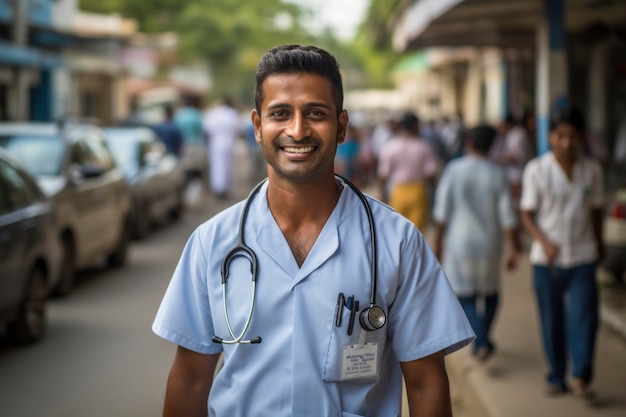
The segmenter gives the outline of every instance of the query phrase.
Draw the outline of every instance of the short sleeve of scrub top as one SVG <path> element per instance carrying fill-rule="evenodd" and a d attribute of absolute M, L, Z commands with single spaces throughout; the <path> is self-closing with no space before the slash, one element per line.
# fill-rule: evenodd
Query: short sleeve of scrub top
<path fill-rule="evenodd" d="M 469 344 L 474 338 L 474 334 L 452 290 L 448 280 L 430 247 L 418 230 L 413 229 L 400 258 L 400 270 L 402 275 L 395 299 L 389 308 L 389 326 L 388 333 L 392 341 L 394 351 L 398 361 L 405 362 L 422 358 L 442 350 L 447 355 Z"/>
<path fill-rule="evenodd" d="M 222 352 L 222 345 L 211 342 L 214 332 L 211 310 L 206 290 L 207 270 L 207 264 L 200 236 L 200 231 L 196 229 L 187 242 L 153 323 L 152 329 L 156 334 L 173 343 L 193 351 L 206 354 L 216 354 Z"/>

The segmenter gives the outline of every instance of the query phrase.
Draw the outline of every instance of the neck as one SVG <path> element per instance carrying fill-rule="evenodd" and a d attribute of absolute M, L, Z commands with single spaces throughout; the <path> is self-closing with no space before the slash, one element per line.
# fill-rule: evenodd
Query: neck
<path fill-rule="evenodd" d="M 561 154 L 561 155 L 553 153 L 557 162 L 561 167 L 568 178 L 572 178 L 573 166 L 574 164 L 576 159 L 572 156 L 566 155 Z"/>
<path fill-rule="evenodd" d="M 267 198 L 269 207 L 276 220 L 282 224 L 290 224 L 295 226 L 305 223 L 322 219 L 325 221 L 334 209 L 341 193 L 341 187 L 333 175 L 314 183 L 306 183 L 296 184 L 284 181 L 270 174 Z"/>
<path fill-rule="evenodd" d="M 563 166 L 572 166 L 575 162 L 576 159 L 575 156 L 564 154 L 558 154 L 553 152 L 553 154 L 558 163 Z"/>
<path fill-rule="evenodd" d="M 488 156 L 487 152 L 478 151 L 472 148 L 468 147 L 467 149 L 466 147 L 466 152 L 470 155 L 475 156 L 473 157 L 485 158 Z"/>

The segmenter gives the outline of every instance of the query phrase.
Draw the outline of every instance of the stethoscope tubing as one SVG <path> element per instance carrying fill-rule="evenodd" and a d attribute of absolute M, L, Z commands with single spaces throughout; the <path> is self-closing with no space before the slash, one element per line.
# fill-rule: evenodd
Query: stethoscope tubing
<path fill-rule="evenodd" d="M 373 216 L 371 208 L 364 195 L 354 184 L 341 175 L 335 174 L 336 177 L 338 177 L 353 190 L 364 206 L 368 220 L 370 232 L 371 246 L 370 244 L 371 255 L 371 259 L 370 263 L 371 267 L 371 280 L 370 307 L 374 307 L 376 304 L 377 278 L 377 240 Z"/>
<path fill-rule="evenodd" d="M 262 342 L 261 337 L 254 337 L 250 339 L 244 339 L 252 320 L 255 305 L 258 264 L 256 255 L 252 249 L 245 244 L 245 225 L 252 200 L 267 180 L 267 178 L 256 185 L 247 198 L 240 218 L 237 243 L 225 257 L 221 265 L 221 276 L 223 307 L 226 324 L 232 340 L 225 340 L 217 336 L 213 336 L 213 342 L 227 344 L 253 344 Z M 250 307 L 242 332 L 236 336 L 228 314 L 227 291 L 227 284 L 230 262 L 238 256 L 247 258 L 250 262 L 252 285 Z M 383 314 L 383 322 L 378 326 L 366 325 L 362 319 L 361 325 L 371 330 L 379 329 L 384 323 L 384 311 L 376 305 L 377 277 L 377 241 L 373 216 L 371 208 L 364 195 L 352 182 L 342 176 L 334 174 L 339 178 L 355 192 L 365 209 L 369 224 L 371 244 L 371 275 L 370 306 L 361 313 L 362 318 L 369 316 L 363 313 L 376 309 Z"/>
<path fill-rule="evenodd" d="M 223 306 L 225 319 L 228 331 L 232 339 L 230 340 L 225 340 L 216 336 L 213 337 L 213 341 L 217 343 L 230 344 L 235 344 L 239 343 L 246 344 L 261 343 L 261 337 L 256 337 L 249 339 L 244 339 L 251 322 L 255 305 L 256 285 L 258 270 L 257 268 L 258 264 L 256 255 L 252 249 L 245 244 L 245 224 L 252 199 L 259 191 L 267 179 L 265 179 L 255 186 L 248 196 L 239 222 L 238 239 L 237 243 L 225 257 L 222 262 L 221 269 L 221 278 Z M 230 263 L 234 258 L 239 256 L 247 258 L 250 262 L 252 284 L 252 288 L 250 306 L 247 318 L 242 331 L 238 336 L 235 336 L 228 312 L 227 293 L 227 283 Z"/>

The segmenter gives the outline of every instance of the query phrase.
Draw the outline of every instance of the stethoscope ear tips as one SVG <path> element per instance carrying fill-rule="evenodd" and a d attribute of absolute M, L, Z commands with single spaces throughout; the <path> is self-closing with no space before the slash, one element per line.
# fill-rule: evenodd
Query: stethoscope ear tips
<path fill-rule="evenodd" d="M 359 320 L 362 328 L 368 331 L 373 331 L 377 330 L 381 328 L 385 325 L 386 321 L 386 316 L 383 309 L 377 305 L 373 305 L 365 309 L 360 313 Z"/>

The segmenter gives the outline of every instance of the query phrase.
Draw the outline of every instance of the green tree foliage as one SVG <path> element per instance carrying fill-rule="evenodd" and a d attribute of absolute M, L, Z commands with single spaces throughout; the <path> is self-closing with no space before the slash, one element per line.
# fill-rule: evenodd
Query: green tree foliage
<path fill-rule="evenodd" d="M 215 87 L 214 95 L 227 91 L 234 96 L 249 100 L 251 93 L 255 66 L 262 53 L 270 47 L 281 43 L 309 43 L 313 40 L 298 23 L 300 18 L 306 11 L 295 5 L 278 0 L 265 0 L 261 2 L 252 0 L 80 0 L 80 9 L 101 13 L 117 13 L 137 21 L 140 31 L 150 33 L 169 31 L 174 31 L 178 34 L 179 46 L 178 54 L 181 61 L 205 60 L 211 69 Z"/>
<path fill-rule="evenodd" d="M 141 30 L 145 32 L 156 32 L 172 30 L 181 12 L 185 10 L 188 5 L 198 2 L 198 0 L 79 0 L 79 5 L 82 10 L 90 11 L 100 13 L 118 13 L 126 17 L 135 19 L 138 23 Z"/>
<path fill-rule="evenodd" d="M 372 88 L 390 88 L 393 82 L 391 75 L 392 69 L 401 57 L 391 47 L 392 30 L 397 18 L 412 4 L 412 0 L 370 0 L 368 11 L 364 22 L 360 25 L 357 35 L 351 44 L 351 49 L 361 64 L 364 72 L 367 76 L 367 85 Z"/>
<path fill-rule="evenodd" d="M 365 22 L 361 27 L 361 31 L 367 38 L 374 49 L 385 51 L 389 50 L 391 42 L 392 26 L 400 11 L 406 9 L 411 2 L 410 0 L 370 0 L 370 4 Z"/>
<path fill-rule="evenodd" d="M 81 9 L 101 13 L 115 13 L 137 20 L 141 32 L 152 33 L 174 31 L 179 35 L 179 60 L 190 61 L 201 59 L 208 63 L 214 82 L 213 98 L 226 92 L 242 103 L 251 103 L 255 67 L 262 54 L 270 47 L 286 43 L 315 44 L 327 49 L 336 55 L 343 70 L 346 88 L 364 88 L 372 80 L 377 84 L 384 84 L 386 59 L 380 49 L 372 49 L 368 45 L 372 37 L 362 35 L 359 41 L 347 44 L 340 42 L 328 30 L 316 38 L 305 31 L 300 23 L 312 12 L 285 0 L 181 0 L 79 0 Z M 379 13 L 387 2 L 383 0 L 373 0 L 369 15 Z M 394 4 L 401 0 L 391 0 Z"/>

